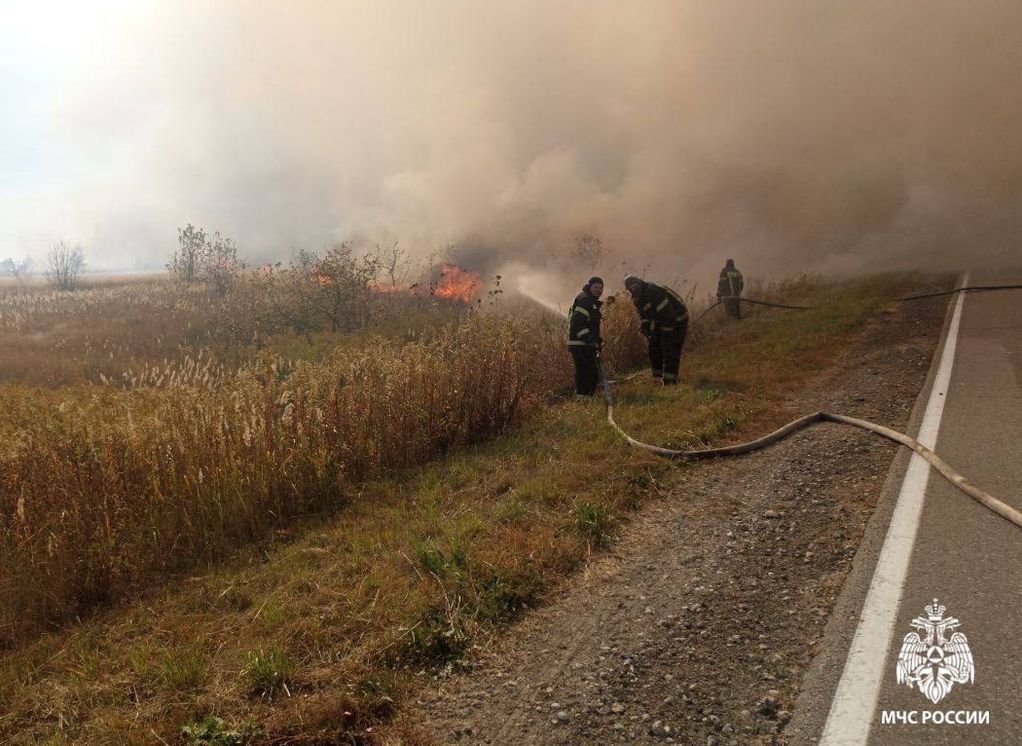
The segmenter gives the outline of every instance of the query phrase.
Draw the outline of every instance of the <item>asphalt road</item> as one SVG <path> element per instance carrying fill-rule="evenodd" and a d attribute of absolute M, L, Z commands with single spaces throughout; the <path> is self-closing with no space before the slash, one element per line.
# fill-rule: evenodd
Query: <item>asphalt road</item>
<path fill-rule="evenodd" d="M 911 531 L 886 528 L 896 524 L 912 479 L 909 458 L 901 455 L 888 481 L 889 503 L 877 509 L 875 537 L 866 540 L 828 633 L 828 645 L 807 681 L 790 733 L 794 743 L 859 744 L 1022 744 L 1022 644 L 1018 632 L 1022 607 L 1022 529 L 987 510 L 932 471 L 919 482 L 920 512 L 911 514 Z M 937 409 L 936 451 L 974 484 L 1022 510 L 1022 290 L 965 294 L 957 319 L 950 315 L 942 350 L 953 344 L 948 380 L 940 382 L 941 350 L 935 360 L 929 390 L 922 393 L 915 426 L 924 429 L 931 409 Z M 956 684 L 934 704 L 917 689 L 897 682 L 896 667 L 905 637 L 914 630 L 912 619 L 928 616 L 925 609 L 935 598 L 946 607 L 943 616 L 958 619 L 974 661 L 974 681 Z M 1022 272 L 973 272 L 968 284 L 1022 283 Z M 927 652 L 938 663 L 940 653 Z M 976 723 L 987 713 L 989 723 Z M 876 617 L 889 617 L 880 625 Z"/>

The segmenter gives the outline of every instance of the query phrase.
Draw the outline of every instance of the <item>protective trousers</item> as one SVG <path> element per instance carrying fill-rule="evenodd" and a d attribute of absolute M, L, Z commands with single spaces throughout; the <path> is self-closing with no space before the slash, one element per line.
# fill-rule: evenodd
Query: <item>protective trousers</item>
<path fill-rule="evenodd" d="M 573 358 L 575 368 L 576 394 L 582 396 L 593 396 L 596 390 L 598 379 L 597 348 L 592 346 L 571 346 L 570 350 Z"/>
<path fill-rule="evenodd" d="M 662 378 L 665 385 L 677 384 L 682 350 L 687 335 L 687 323 L 683 323 L 673 330 L 654 332 L 649 339 L 649 356 L 653 378 Z"/>
<path fill-rule="evenodd" d="M 725 308 L 728 316 L 737 319 L 741 319 L 741 309 L 739 297 L 725 297 L 724 302 Z"/>

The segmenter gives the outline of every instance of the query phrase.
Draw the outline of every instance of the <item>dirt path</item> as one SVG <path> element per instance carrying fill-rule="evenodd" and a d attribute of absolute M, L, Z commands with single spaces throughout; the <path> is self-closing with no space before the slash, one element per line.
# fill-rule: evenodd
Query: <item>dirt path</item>
<path fill-rule="evenodd" d="M 678 469 L 664 489 L 665 495 L 631 525 L 619 545 L 570 581 L 558 600 L 530 615 L 490 650 L 479 654 L 466 672 L 441 681 L 403 719 L 436 743 L 532 744 L 589 744 L 645 742 L 717 744 L 780 743 L 801 682 L 874 505 L 896 447 L 866 432 L 824 424 L 769 449 L 743 458 Z M 790 404 L 797 413 L 824 408 L 903 428 L 928 370 L 944 313 L 943 300 L 905 304 L 869 325 L 844 359 Z"/>

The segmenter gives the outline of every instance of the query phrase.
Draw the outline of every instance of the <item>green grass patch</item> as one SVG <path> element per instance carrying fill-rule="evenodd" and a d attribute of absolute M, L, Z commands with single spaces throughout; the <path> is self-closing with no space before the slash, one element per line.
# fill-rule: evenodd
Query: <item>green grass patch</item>
<path fill-rule="evenodd" d="M 605 547 L 613 540 L 612 530 L 614 523 L 612 511 L 607 507 L 601 504 L 585 501 L 575 505 L 573 512 L 573 526 L 576 532 L 588 543 L 596 547 Z"/>
<path fill-rule="evenodd" d="M 222 719 L 213 715 L 208 715 L 200 721 L 190 723 L 182 727 L 181 734 L 189 746 L 245 746 L 255 740 L 260 735 L 260 728 L 254 724 L 249 723 L 237 728 L 231 727 Z"/>
<path fill-rule="evenodd" d="M 198 688 L 203 681 L 208 663 L 208 659 L 200 643 L 194 643 L 183 647 L 167 649 L 161 656 L 160 665 L 161 683 L 168 689 L 174 691 L 185 691 Z"/>
<path fill-rule="evenodd" d="M 244 672 L 249 691 L 270 699 L 288 689 L 293 683 L 295 668 L 294 662 L 283 652 L 277 648 L 268 650 L 250 653 Z"/>

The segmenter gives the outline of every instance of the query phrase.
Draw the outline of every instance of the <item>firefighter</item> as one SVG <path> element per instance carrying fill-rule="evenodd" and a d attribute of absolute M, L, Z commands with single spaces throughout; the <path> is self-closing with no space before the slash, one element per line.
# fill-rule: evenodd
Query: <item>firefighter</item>
<path fill-rule="evenodd" d="M 677 385 L 681 354 L 687 333 L 688 313 L 684 301 L 671 289 L 645 281 L 630 274 L 624 281 L 639 314 L 641 331 L 648 341 L 649 358 L 653 377 L 662 380 L 664 385 Z"/>
<path fill-rule="evenodd" d="M 723 300 L 728 316 L 740 320 L 741 314 L 740 296 L 743 288 L 743 277 L 741 272 L 735 267 L 733 259 L 727 259 L 725 267 L 721 270 L 718 285 L 717 296 L 718 302 Z"/>
<path fill-rule="evenodd" d="M 569 324 L 568 347 L 574 361 L 577 397 L 592 397 L 595 393 L 598 381 L 598 353 L 602 346 L 602 340 L 600 333 L 602 303 L 599 299 L 603 292 L 604 286 L 603 279 L 593 276 L 583 287 L 581 292 L 574 300 L 569 311 Z"/>

